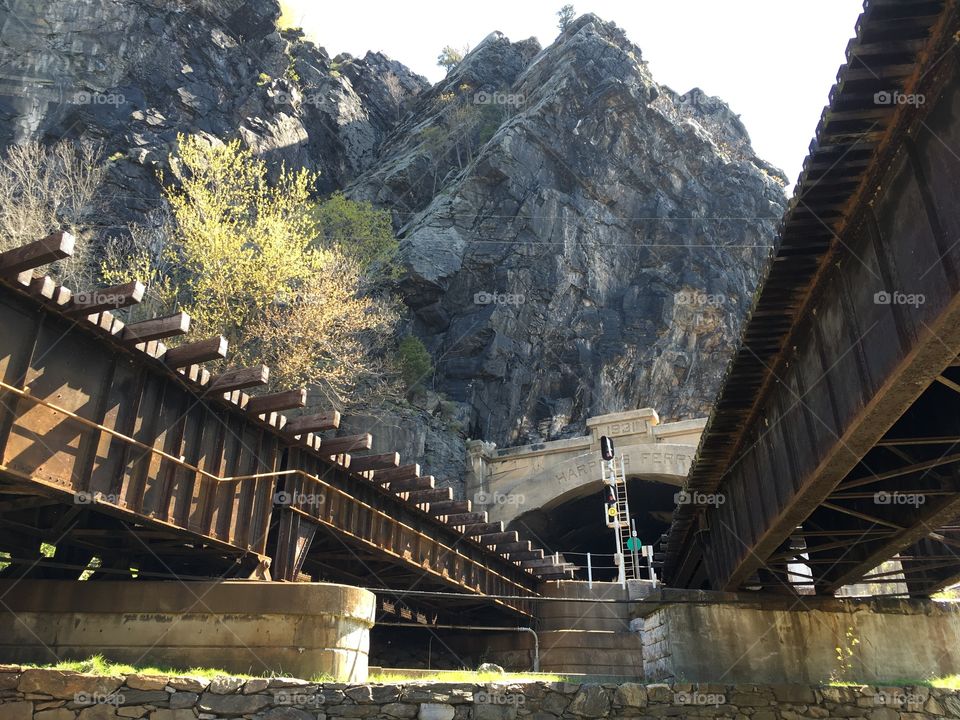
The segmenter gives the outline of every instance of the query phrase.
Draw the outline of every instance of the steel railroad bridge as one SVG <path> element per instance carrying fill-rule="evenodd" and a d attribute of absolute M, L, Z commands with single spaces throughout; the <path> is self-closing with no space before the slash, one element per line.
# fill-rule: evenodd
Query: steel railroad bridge
<path fill-rule="evenodd" d="M 662 546 L 666 583 L 683 587 L 830 594 L 851 583 L 865 582 L 883 586 L 879 593 L 927 596 L 960 580 L 960 143 L 960 26 L 957 1 L 868 0 L 816 133 L 794 196 L 780 228 L 777 248 L 704 433 L 687 485 L 703 502 L 679 507 Z M 876 569 L 893 558 L 900 567 Z M 725 503 L 710 502 L 719 492 Z"/>
<path fill-rule="evenodd" d="M 137 282 L 77 294 L 34 270 L 72 254 L 74 239 L 59 231 L 39 241 L 0 254 L 0 553 L 0 577 L 46 579 L 159 579 L 251 578 L 277 581 L 326 580 L 397 591 L 382 607 L 421 624 L 447 609 L 480 617 L 529 616 L 540 580 L 571 577 L 571 571 L 462 501 L 394 452 L 370 454 L 371 435 L 337 436 L 338 412 L 303 414 L 305 388 L 255 395 L 247 391 L 268 383 L 268 367 L 221 368 L 228 349 L 224 337 L 190 339 L 190 318 L 184 313 L 125 325 L 115 313 L 142 300 L 145 287 Z M 455 601 L 404 603 L 403 593 L 412 588 L 473 596 Z"/>

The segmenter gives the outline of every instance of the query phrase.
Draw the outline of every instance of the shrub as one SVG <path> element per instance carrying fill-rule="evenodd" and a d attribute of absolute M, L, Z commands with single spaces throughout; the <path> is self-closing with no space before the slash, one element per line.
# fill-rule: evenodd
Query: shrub
<path fill-rule="evenodd" d="M 431 356 L 420 339 L 412 335 L 407 335 L 400 343 L 398 349 L 398 362 L 402 378 L 408 390 L 422 383 L 424 379 L 432 374 L 433 369 Z"/>

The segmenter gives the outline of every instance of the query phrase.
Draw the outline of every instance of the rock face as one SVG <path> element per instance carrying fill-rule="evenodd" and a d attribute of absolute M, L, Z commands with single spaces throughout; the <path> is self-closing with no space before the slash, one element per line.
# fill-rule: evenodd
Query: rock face
<path fill-rule="evenodd" d="M 745 129 L 723 102 L 695 90 L 682 97 L 654 82 L 637 49 L 616 26 L 589 15 L 579 18 L 553 45 L 539 52 L 534 41 L 512 43 L 497 33 L 486 38 L 445 81 L 421 96 L 414 111 L 384 144 L 378 163 L 350 185 L 351 194 L 394 208 L 403 236 L 402 246 L 408 270 L 402 290 L 416 317 L 416 328 L 438 361 L 437 389 L 473 408 L 472 435 L 504 445 L 581 434 L 586 416 L 649 405 L 673 419 L 707 414 L 784 208 L 783 177 L 753 154 Z M 464 115 L 478 108 L 474 133 L 464 130 Z"/>
<path fill-rule="evenodd" d="M 657 407 L 668 420 L 707 414 L 766 258 L 785 203 L 781 173 L 754 156 L 744 126 L 723 102 L 694 89 L 683 96 L 655 82 L 636 48 L 616 25 L 583 15 L 545 50 L 533 39 L 515 42 L 493 32 L 441 82 L 434 86 L 380 53 L 332 58 L 296 31 L 277 32 L 275 0 L 197 0 L 179 3 L 156 0 L 57 0 L 39 5 L 31 0 L 12 0 L 10 17 L 0 32 L 6 70 L 0 85 L 0 146 L 29 139 L 90 138 L 105 143 L 117 225 L 139 219 L 161 204 L 157 179 L 179 132 L 238 138 L 271 161 L 318 170 L 322 194 L 338 189 L 390 209 L 402 239 L 404 274 L 397 287 L 411 311 L 411 328 L 429 347 L 437 370 L 430 391 L 386 421 L 391 448 L 426 452 L 427 471 L 458 476 L 466 435 L 506 445 L 583 434 L 585 417 L 644 406 Z M 348 420 L 360 428 L 370 419 Z"/>

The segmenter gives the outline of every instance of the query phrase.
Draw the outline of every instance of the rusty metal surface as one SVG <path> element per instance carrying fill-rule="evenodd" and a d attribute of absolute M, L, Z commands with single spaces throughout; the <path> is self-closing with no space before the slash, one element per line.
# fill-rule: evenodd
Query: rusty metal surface
<path fill-rule="evenodd" d="M 365 475 L 348 471 L 349 457 L 327 458 L 320 454 L 318 437 L 281 432 L 287 419 L 277 414 L 258 416 L 243 409 L 248 399 L 241 393 L 209 392 L 204 383 L 210 376 L 199 368 L 177 372 L 152 355 L 163 351 L 144 352 L 123 341 L 119 325 L 104 317 L 72 318 L 0 282 L 0 496 L 13 497 L 35 493 L 75 510 L 76 506 L 132 521 L 145 538 L 152 528 L 166 533 L 167 546 L 154 546 L 159 568 L 175 565 L 165 552 L 185 553 L 182 540 L 191 538 L 232 555 L 260 557 L 262 569 L 271 564 L 274 579 L 296 580 L 307 558 L 320 554 L 312 541 L 318 531 L 334 534 L 349 546 L 423 579 L 426 585 L 470 592 L 536 597 L 537 577 L 409 502 Z M 529 602 L 496 602 L 503 610 L 529 615 Z M 305 487 L 327 499 L 321 506 L 299 501 Z M 294 502 L 277 502 L 279 492 L 293 492 Z M 84 564 L 91 554 L 80 551 L 69 555 Z M 400 591 L 408 584 L 407 575 L 395 583 Z M 90 534 L 109 532 L 92 527 L 81 531 Z M 0 541 L 4 536 L 3 515 L 0 511 Z"/>
<path fill-rule="evenodd" d="M 929 521 L 928 534 L 954 512 L 955 498 L 933 502 L 883 540 L 872 529 L 891 522 L 883 509 L 864 512 L 862 498 L 845 498 L 843 508 L 827 499 L 899 418 L 904 417 L 958 352 L 955 204 L 957 176 L 955 99 L 957 91 L 957 4 L 954 0 L 921 2 L 868 1 L 816 133 L 791 205 L 780 228 L 778 247 L 701 442 L 688 482 L 691 491 L 725 495 L 722 507 L 680 506 L 665 545 L 665 579 L 675 584 L 732 589 L 743 585 L 789 589 L 784 560 L 799 548 L 808 554 L 825 553 L 810 560 L 819 592 L 828 592 L 869 572 L 872 565 L 908 547 Z M 927 301 L 913 313 L 896 303 L 877 302 L 878 291 L 923 294 Z M 923 94 L 926 106 L 877 102 L 877 93 Z M 896 466 L 885 456 L 877 472 Z"/>

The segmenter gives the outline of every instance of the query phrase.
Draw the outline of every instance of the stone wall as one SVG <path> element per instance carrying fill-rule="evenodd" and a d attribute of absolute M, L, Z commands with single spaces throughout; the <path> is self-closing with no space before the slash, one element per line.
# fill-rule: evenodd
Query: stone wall
<path fill-rule="evenodd" d="M 799 598 L 691 591 L 660 588 L 637 603 L 643 648 L 643 677 L 648 681 L 803 683 L 823 683 L 835 678 L 882 684 L 900 678 L 944 677 L 960 674 L 960 608 L 956 604 L 924 600 L 876 599 L 846 599 L 807 596 Z M 836 659 L 840 647 L 844 661 Z"/>
<path fill-rule="evenodd" d="M 919 720 L 925 717 L 960 718 L 960 692 L 918 687 L 844 687 L 660 684 L 593 684 L 545 683 L 481 685 L 463 684 L 346 685 L 277 678 L 248 679 L 225 677 L 210 680 L 193 677 L 121 676 L 94 676 L 68 672 L 0 666 L 0 720 L 118 720 L 122 718 L 153 720 L 335 720 L 350 718 L 384 718 L 398 720 L 511 720 L 522 716 L 542 720 L 569 718 L 735 717 L 739 720 L 765 720 L 840 717 L 873 720 Z"/>

